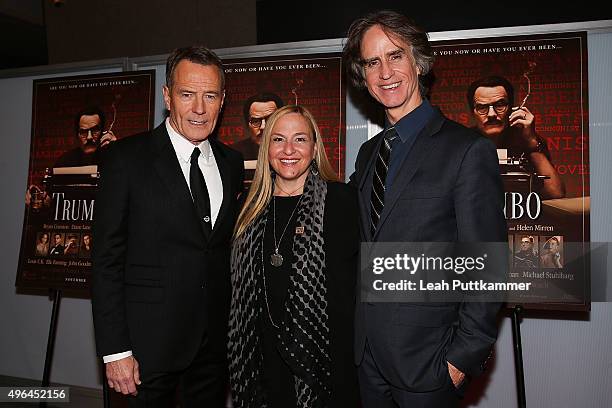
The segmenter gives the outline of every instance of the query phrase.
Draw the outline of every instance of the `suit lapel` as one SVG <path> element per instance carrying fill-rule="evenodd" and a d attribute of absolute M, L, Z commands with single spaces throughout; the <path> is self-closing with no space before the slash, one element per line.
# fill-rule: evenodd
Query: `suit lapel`
<path fill-rule="evenodd" d="M 226 218 L 225 216 L 229 208 L 231 202 L 234 197 L 231 197 L 231 190 L 232 180 L 231 167 L 224 152 L 223 151 L 218 141 L 211 137 L 209 140 L 215 159 L 222 182 L 223 190 L 223 197 L 221 206 L 214 226 L 212 231 L 211 238 L 219 230 L 222 223 Z"/>
<path fill-rule="evenodd" d="M 411 149 L 407 157 L 405 157 L 399 171 L 388 192 L 385 193 L 385 204 L 375 233 L 373 239 L 376 239 L 385 222 L 400 196 L 403 191 L 408 188 L 411 180 L 426 158 L 431 156 L 429 153 L 435 145 L 435 135 L 440 129 L 444 121 L 444 118 L 437 109 L 433 117 L 418 135 L 414 145 Z"/>
<path fill-rule="evenodd" d="M 186 224 L 200 226 L 195 207 L 187 184 L 177 159 L 176 153 L 170 141 L 164 122 L 152 132 L 154 146 L 156 154 L 153 160 L 153 167 L 158 176 L 170 192 L 169 199 L 174 201 L 178 208 L 177 214 L 182 214 L 192 219 Z M 203 235 L 204 233 L 203 228 L 197 228 Z"/>

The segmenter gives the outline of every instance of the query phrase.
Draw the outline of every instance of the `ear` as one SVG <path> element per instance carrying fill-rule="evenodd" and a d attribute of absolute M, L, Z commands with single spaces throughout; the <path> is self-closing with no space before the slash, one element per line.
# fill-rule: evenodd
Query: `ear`
<path fill-rule="evenodd" d="M 170 107 L 170 90 L 167 85 L 163 85 L 162 91 L 163 95 L 163 97 L 166 109 L 169 111 L 171 110 Z"/>

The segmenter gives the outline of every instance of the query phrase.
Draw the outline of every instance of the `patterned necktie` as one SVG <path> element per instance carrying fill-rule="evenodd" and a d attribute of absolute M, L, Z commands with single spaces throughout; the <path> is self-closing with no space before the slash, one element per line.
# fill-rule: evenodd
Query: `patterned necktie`
<path fill-rule="evenodd" d="M 375 165 L 371 198 L 371 230 L 372 236 L 374 235 L 384 206 L 385 198 L 385 183 L 389 165 L 392 146 L 392 141 L 398 137 L 397 132 L 393 126 L 387 130 L 385 134 L 379 150 Z"/>
<path fill-rule="evenodd" d="M 198 215 L 203 225 L 204 230 L 208 235 L 212 231 L 210 201 L 206 183 L 198 164 L 198 158 L 201 153 L 199 148 L 195 147 L 192 153 L 190 161 L 190 184 L 191 192 Z"/>

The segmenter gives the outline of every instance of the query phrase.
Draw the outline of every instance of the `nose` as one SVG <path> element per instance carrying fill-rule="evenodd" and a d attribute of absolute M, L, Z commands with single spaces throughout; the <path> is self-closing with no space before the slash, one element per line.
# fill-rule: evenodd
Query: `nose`
<path fill-rule="evenodd" d="M 201 98 L 194 98 L 194 102 L 192 107 L 192 111 L 195 113 L 200 115 L 206 113 L 205 101 Z"/>
<path fill-rule="evenodd" d="M 261 120 L 261 124 L 259 128 L 261 132 L 262 131 L 263 132 L 264 128 L 265 130 L 266 124 L 266 118 L 262 118 Z"/>
<path fill-rule="evenodd" d="M 93 134 L 91 129 L 89 129 L 87 133 L 87 140 L 93 140 L 94 138 L 93 139 Z"/>
<path fill-rule="evenodd" d="M 488 106 L 487 117 L 497 117 L 497 113 L 494 109 L 492 105 L 490 105 Z"/>
<path fill-rule="evenodd" d="M 390 63 L 388 62 L 389 61 L 383 60 L 380 65 L 379 77 L 382 79 L 388 79 L 392 76 L 394 71 L 393 70 Z"/>
<path fill-rule="evenodd" d="M 283 153 L 287 155 L 289 155 L 293 154 L 295 150 L 294 148 L 293 141 L 287 139 L 283 145 Z"/>

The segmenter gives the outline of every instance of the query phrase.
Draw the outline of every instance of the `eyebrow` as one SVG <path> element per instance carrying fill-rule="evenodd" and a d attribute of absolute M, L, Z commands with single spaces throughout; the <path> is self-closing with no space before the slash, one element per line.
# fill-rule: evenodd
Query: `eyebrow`
<path fill-rule="evenodd" d="M 506 97 L 502 97 L 500 98 L 495 100 L 495 101 L 489 103 L 492 104 L 503 101 L 504 102 L 509 102 L 508 98 Z M 476 100 L 479 98 L 475 96 L 474 99 Z M 475 102 L 478 103 L 480 102 Z M 487 103 L 482 103 L 485 104 Z"/>
<path fill-rule="evenodd" d="M 307 132 L 296 132 L 298 133 L 294 133 L 288 136 L 280 133 L 272 133 L 271 136 L 279 136 L 287 138 L 298 136 L 306 136 L 310 137 L 310 134 Z"/>
<path fill-rule="evenodd" d="M 385 54 L 386 57 L 388 58 L 395 55 L 401 54 L 407 52 L 402 48 L 397 48 Z M 361 62 L 362 64 L 366 64 L 373 61 L 377 60 L 381 60 L 379 56 L 374 56 L 376 57 L 366 58 L 362 59 Z"/>
<path fill-rule="evenodd" d="M 198 93 L 198 91 L 194 90 L 191 88 L 183 86 L 177 86 L 177 91 L 179 92 Z M 214 90 L 206 90 L 202 92 L 205 94 L 211 94 L 220 95 L 221 93 L 220 91 Z"/>

